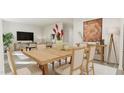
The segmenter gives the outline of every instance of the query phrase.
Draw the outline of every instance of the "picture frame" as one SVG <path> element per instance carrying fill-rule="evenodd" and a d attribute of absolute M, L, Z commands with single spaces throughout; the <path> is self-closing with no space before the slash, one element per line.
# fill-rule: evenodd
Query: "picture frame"
<path fill-rule="evenodd" d="M 102 39 L 102 18 L 98 18 L 100 19 L 96 19 L 83 22 L 83 41 L 86 42 L 100 42 Z"/>

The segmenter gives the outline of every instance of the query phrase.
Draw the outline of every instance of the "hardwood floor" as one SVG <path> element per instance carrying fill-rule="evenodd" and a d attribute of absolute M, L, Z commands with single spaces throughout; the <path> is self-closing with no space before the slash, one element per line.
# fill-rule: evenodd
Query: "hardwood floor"
<path fill-rule="evenodd" d="M 49 64 L 48 67 L 49 67 L 49 71 L 48 75 L 56 75 L 56 74 L 53 69 L 52 66 L 52 64 Z M 32 65 L 34 64 L 18 64 L 16 65 L 17 69 L 19 69 L 25 67 L 27 67 Z M 10 71 L 9 65 L 6 63 L 5 66 L 5 73 L 9 73 Z M 116 75 L 124 75 L 124 71 L 118 70 L 117 69 Z M 109 64 L 110 67 L 113 67 L 113 64 Z M 55 64 L 55 66 L 59 65 L 59 63 L 57 64 Z M 32 73 L 36 71 L 31 71 Z M 102 64 L 102 65 L 106 65 L 107 64 Z M 109 65 L 107 65 L 107 66 L 108 66 Z"/>
<path fill-rule="evenodd" d="M 95 64 L 96 63 L 107 66 L 111 67 L 118 68 L 118 65 L 113 63 L 108 63 L 110 64 L 105 63 L 101 63 L 97 60 L 95 60 Z M 124 75 L 124 71 L 122 70 L 117 70 L 116 75 Z"/>

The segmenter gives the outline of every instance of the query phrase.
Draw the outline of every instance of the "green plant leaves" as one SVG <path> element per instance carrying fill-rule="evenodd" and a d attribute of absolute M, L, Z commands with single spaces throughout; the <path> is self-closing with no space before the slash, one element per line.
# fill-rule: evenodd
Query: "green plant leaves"
<path fill-rule="evenodd" d="M 8 47 L 12 44 L 13 38 L 13 34 L 9 32 L 10 33 L 3 34 L 3 40 L 4 46 Z"/>

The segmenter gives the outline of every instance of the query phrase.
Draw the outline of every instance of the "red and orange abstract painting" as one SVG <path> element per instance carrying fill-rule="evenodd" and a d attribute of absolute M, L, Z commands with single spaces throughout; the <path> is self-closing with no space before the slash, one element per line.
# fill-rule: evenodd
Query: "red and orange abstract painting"
<path fill-rule="evenodd" d="M 102 40 L 102 18 L 98 18 L 100 19 L 89 20 L 91 21 L 85 21 L 83 24 L 83 41 L 86 42 L 98 42 Z"/>

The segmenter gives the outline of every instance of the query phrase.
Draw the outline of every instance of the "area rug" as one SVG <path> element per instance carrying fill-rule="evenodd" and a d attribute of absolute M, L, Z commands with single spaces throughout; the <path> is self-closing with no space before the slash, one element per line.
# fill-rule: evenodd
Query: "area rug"
<path fill-rule="evenodd" d="M 21 51 L 16 51 L 14 52 L 14 56 L 16 63 L 17 64 L 36 64 L 36 62 L 22 53 Z"/>

